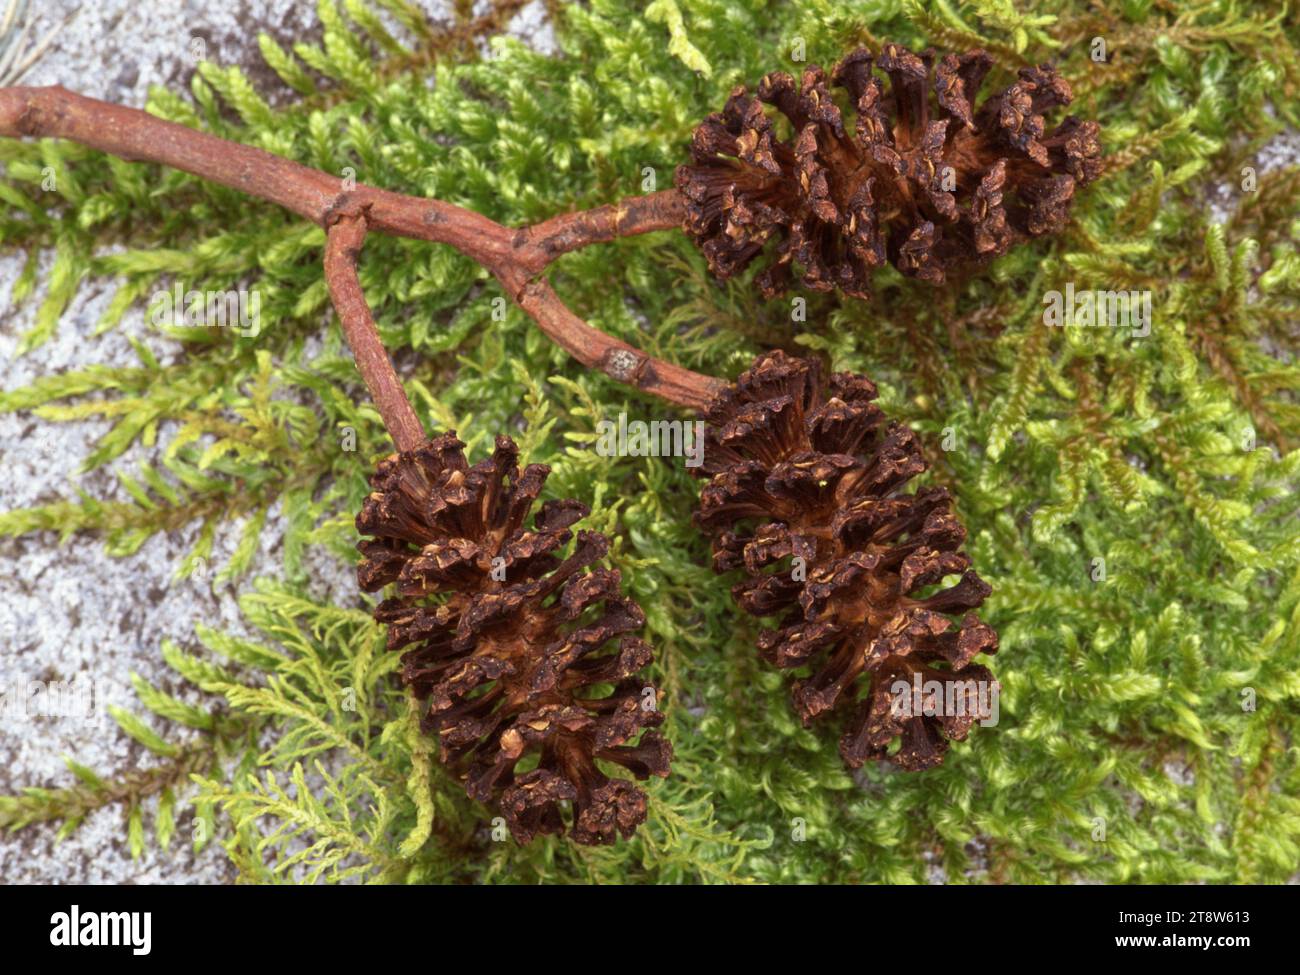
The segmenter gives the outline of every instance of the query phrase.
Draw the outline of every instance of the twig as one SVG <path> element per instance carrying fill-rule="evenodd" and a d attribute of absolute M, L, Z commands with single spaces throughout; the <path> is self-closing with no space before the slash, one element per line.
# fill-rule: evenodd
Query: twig
<path fill-rule="evenodd" d="M 521 263 L 535 273 L 539 272 L 560 255 L 596 243 L 658 230 L 680 227 L 685 217 L 685 200 L 676 190 L 667 190 L 584 211 L 563 214 L 514 233 L 512 245 L 521 256 Z"/>
<path fill-rule="evenodd" d="M 665 191 L 551 219 L 531 227 L 511 230 L 482 215 L 447 202 L 404 195 L 361 184 L 348 188 L 341 179 L 253 147 L 242 145 L 132 109 L 88 98 L 57 87 L 0 89 L 0 135 L 65 138 L 128 160 L 159 163 L 278 204 L 327 229 L 331 237 L 327 252 L 327 278 L 359 367 L 398 446 L 409 436 L 413 410 L 401 408 L 396 397 L 406 398 L 379 341 L 355 276 L 354 258 L 366 230 L 448 244 L 488 269 L 544 333 L 583 364 L 678 405 L 702 410 L 723 385 L 720 380 L 656 359 L 590 326 L 566 307 L 541 275 L 557 257 L 591 244 L 681 225 L 684 204 L 676 190 Z"/>
<path fill-rule="evenodd" d="M 328 229 L 324 260 L 324 273 L 330 295 L 359 371 L 393 440 L 400 451 L 415 450 L 424 439 L 424 432 L 380 339 L 357 276 L 356 263 L 366 232 L 366 217 L 361 210 L 339 215 Z"/>

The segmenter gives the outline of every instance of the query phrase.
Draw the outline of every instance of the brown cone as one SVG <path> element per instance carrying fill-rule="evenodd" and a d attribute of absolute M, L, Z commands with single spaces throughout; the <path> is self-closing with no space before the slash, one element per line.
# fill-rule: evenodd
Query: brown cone
<path fill-rule="evenodd" d="M 824 383 L 817 362 L 789 357 L 778 351 L 764 355 L 711 405 L 702 474 L 711 478 L 702 490 L 696 523 L 712 536 L 716 570 L 744 569 L 749 577 L 732 589 L 737 604 L 755 616 L 777 618 L 776 627 L 762 631 L 758 646 L 763 657 L 780 668 L 809 668 L 810 676 L 795 682 L 792 698 L 805 725 L 832 711 L 850 712 L 839 748 L 846 763 L 855 769 L 868 760 L 886 760 L 911 771 L 940 764 L 951 740 L 964 740 L 973 722 L 983 717 L 976 682 L 996 694 L 992 673 L 971 659 L 997 651 L 997 634 L 972 612 L 990 592 L 961 551 L 966 531 L 951 511 L 949 494 L 940 487 L 903 494 L 907 481 L 927 468 L 914 434 L 905 426 L 888 422 L 873 401 L 877 390 L 866 377 L 840 372 Z M 960 574 L 962 579 L 951 587 L 926 593 L 945 577 Z"/>
<path fill-rule="evenodd" d="M 867 299 L 872 271 L 888 262 L 905 275 L 940 284 L 953 269 L 985 263 L 1030 237 L 1059 232 L 1066 224 L 1073 192 L 1100 174 L 1099 125 L 1070 116 L 1048 133 L 1043 113 L 1072 101 L 1070 86 L 1049 66 L 1021 69 L 1017 82 L 976 105 L 976 93 L 994 62 L 983 50 L 938 58 L 932 50 L 919 55 L 888 43 L 877 62 L 864 48 L 847 55 L 832 70 L 829 85 L 845 89 L 856 117 L 846 122 L 819 67 L 809 66 L 798 81 L 782 71 L 767 75 L 751 98 L 743 86 L 734 89 L 723 111 L 709 116 L 694 131 L 691 163 L 677 168 L 676 184 L 688 201 L 685 229 L 703 250 L 713 274 L 725 280 L 757 260 L 771 238 L 779 241 L 756 280 L 766 298 L 784 293 L 797 271 L 804 287 Z M 792 125 L 792 138 L 782 141 L 763 105 L 773 106 Z M 889 77 L 887 86 L 873 71 L 875 67 Z"/>
<path fill-rule="evenodd" d="M 565 559 L 557 553 L 573 538 L 569 528 L 589 511 L 576 500 L 546 501 L 524 527 L 550 469 L 542 464 L 518 470 L 516 445 L 507 437 L 498 437 L 492 457 L 470 468 L 454 431 L 383 461 L 371 479 L 372 490 L 356 520 L 364 558 L 357 572 L 362 589 L 373 592 L 395 582 L 397 595 L 381 603 L 374 615 L 388 626 L 388 648 L 404 648 L 402 678 L 428 706 L 422 724 L 439 738 L 441 758 L 464 783 L 470 797 L 498 808 L 518 842 L 525 843 L 538 834 L 564 832 L 563 804 L 573 804 L 572 837 L 583 844 L 608 844 L 631 835 L 646 816 L 646 795 L 629 781 L 604 775 L 599 763 L 620 764 L 638 779 L 668 775 L 672 746 L 653 728 L 662 722 L 653 687 L 635 675 L 651 661 L 651 647 L 633 634 L 646 622 L 640 606 L 622 594 L 619 571 L 589 566 L 606 556 L 607 539 L 597 532 L 579 531 L 574 553 Z M 526 773 L 515 768 L 526 756 L 538 759 Z"/>

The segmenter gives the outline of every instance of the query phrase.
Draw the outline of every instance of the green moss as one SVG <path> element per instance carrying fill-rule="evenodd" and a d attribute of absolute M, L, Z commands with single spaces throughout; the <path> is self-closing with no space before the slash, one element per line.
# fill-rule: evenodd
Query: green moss
<path fill-rule="evenodd" d="M 929 478 L 953 489 L 978 569 L 995 587 L 986 618 L 1000 631 L 1001 716 L 927 774 L 842 770 L 832 727 L 804 731 L 793 717 L 782 678 L 756 659 L 754 623 L 734 609 L 689 521 L 697 485 L 671 461 L 601 457 L 591 448 L 601 416 L 661 416 L 663 407 L 576 366 L 514 309 L 494 322 L 495 283 L 465 258 L 424 242 L 371 237 L 360 269 L 365 290 L 429 429 L 456 428 L 477 454 L 498 430 L 519 434 L 529 459 L 554 465 L 549 496 L 579 496 L 617 543 L 611 557 L 647 610 L 676 758 L 673 778 L 651 787 L 651 820 L 634 841 L 595 851 L 548 839 L 524 848 L 492 841 L 489 817 L 445 779 L 410 720 L 364 600 L 336 610 L 301 597 L 303 549 L 317 544 L 348 560 L 368 463 L 388 446 L 329 316 L 320 267 L 321 234 L 272 207 L 178 173 L 118 162 L 66 143 L 0 143 L 3 245 L 57 256 L 48 280 L 22 282 L 40 309 L 29 346 L 51 335 L 70 296 L 88 280 L 113 276 L 123 291 L 103 325 L 176 278 L 195 288 L 257 287 L 264 296 L 260 336 L 174 334 L 188 351 L 176 366 L 96 367 L 0 394 L 0 409 L 32 410 L 46 422 L 103 414 L 115 423 L 86 464 L 103 465 L 143 438 L 153 457 L 126 485 L 134 501 L 108 506 L 83 499 L 0 515 L 0 533 L 97 533 L 116 554 L 198 518 L 207 529 L 282 501 L 290 513 L 283 582 L 250 590 L 244 606 L 268 642 L 259 648 L 203 631 L 201 642 L 243 665 L 238 680 L 203 656 L 164 649 L 177 670 L 225 703 L 197 716 L 142 688 L 144 705 L 181 722 L 150 774 L 78 771 L 73 785 L 0 800 L 0 824 L 78 820 L 94 806 L 121 802 L 133 847 L 144 843 L 143 809 L 169 837 L 181 802 L 196 802 L 247 877 L 342 880 L 926 882 L 938 866 L 951 882 L 1278 882 L 1300 870 L 1300 524 L 1296 517 L 1300 373 L 1294 362 L 1300 169 L 1260 172 L 1254 192 L 1237 191 L 1259 145 L 1298 121 L 1295 13 L 1246 14 L 1234 3 L 1120 3 L 1108 18 L 1086 3 L 695 0 L 557 6 L 557 58 L 498 39 L 489 60 L 475 60 L 464 30 L 441 36 L 400 4 L 408 34 L 400 51 L 356 5 L 322 5 L 323 48 L 263 52 L 303 100 L 273 111 L 237 71 L 203 66 L 190 98 L 155 91 L 153 111 L 384 188 L 442 197 L 514 224 L 640 192 L 647 166 L 665 188 L 697 122 L 735 86 L 784 66 L 797 43 L 822 64 L 857 42 L 987 46 L 1004 66 L 1055 58 L 1078 94 L 1074 111 L 1101 121 L 1111 170 L 1078 197 L 1068 233 L 1013 252 L 978 278 L 938 289 L 883 273 L 871 305 L 809 294 L 807 323 L 791 323 L 787 303 L 759 301 L 744 282 L 717 286 L 684 236 L 667 232 L 569 254 L 555 268 L 557 289 L 580 315 L 664 359 L 731 376 L 761 347 L 813 348 L 878 380 L 887 409 L 922 432 L 934 463 Z M 1069 281 L 1081 288 L 1151 288 L 1156 319 L 1146 340 L 1108 329 L 1045 329 L 1038 296 Z M 56 207 L 39 189 L 44 166 L 59 172 Z M 1226 185 L 1227 220 L 1217 224 L 1206 199 Z M 1110 61 L 1089 60 L 1095 36 L 1106 38 Z M 358 451 L 340 449 L 343 427 L 357 431 Z M 325 350 L 307 355 L 305 338 L 325 332 Z M 251 547 L 222 570 L 238 578 Z"/>

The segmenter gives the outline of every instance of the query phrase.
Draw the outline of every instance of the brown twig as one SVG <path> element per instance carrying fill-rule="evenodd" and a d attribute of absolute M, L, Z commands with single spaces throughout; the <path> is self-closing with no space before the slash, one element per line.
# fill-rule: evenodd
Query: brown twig
<path fill-rule="evenodd" d="M 511 244 L 521 256 L 520 263 L 536 274 L 562 254 L 596 243 L 658 230 L 680 227 L 686 215 L 685 201 L 677 190 L 667 190 L 584 211 L 563 214 L 514 233 Z"/>
<path fill-rule="evenodd" d="M 401 452 L 416 449 L 424 439 L 424 432 L 380 339 L 358 279 L 356 263 L 366 232 L 366 217 L 362 210 L 340 214 L 328 228 L 324 259 L 324 273 L 330 295 L 359 371 L 394 442 Z"/>
<path fill-rule="evenodd" d="M 361 184 L 349 187 L 343 180 L 256 148 L 236 143 L 132 109 L 88 98 L 57 86 L 0 88 L 0 135 L 65 138 L 128 160 L 163 164 L 280 205 L 328 230 L 326 279 L 363 376 L 398 447 L 410 436 L 414 414 L 379 340 L 356 278 L 354 259 L 367 230 L 450 245 L 489 270 L 544 333 L 582 363 L 677 405 L 703 410 L 723 384 L 720 380 L 656 359 L 590 326 L 566 307 L 541 275 L 556 258 L 587 245 L 681 225 L 684 205 L 677 191 L 669 190 L 585 211 L 561 215 L 527 228 L 509 229 L 482 215 L 447 202 L 404 195 Z"/>

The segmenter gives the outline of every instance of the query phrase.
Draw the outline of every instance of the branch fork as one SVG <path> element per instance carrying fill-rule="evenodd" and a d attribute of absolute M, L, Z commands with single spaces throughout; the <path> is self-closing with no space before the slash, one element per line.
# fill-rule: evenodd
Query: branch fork
<path fill-rule="evenodd" d="M 450 245 L 490 271 L 510 296 L 550 339 L 587 367 L 601 370 L 615 379 L 680 406 L 703 411 L 725 384 L 721 380 L 660 360 L 591 326 L 568 308 L 545 279 L 544 272 L 556 258 L 589 245 L 682 225 L 686 204 L 674 189 L 551 218 L 529 227 L 511 229 L 468 209 L 438 199 L 414 197 L 361 184 L 350 187 L 341 179 L 262 150 L 223 139 L 137 110 L 92 99 L 55 86 L 0 88 L 0 136 L 64 138 L 128 160 L 162 164 L 278 204 L 326 229 L 324 262 L 327 287 L 362 377 L 398 449 L 409 450 L 424 440 L 424 432 L 379 337 L 357 275 L 357 259 L 367 233 L 373 231 Z"/>

